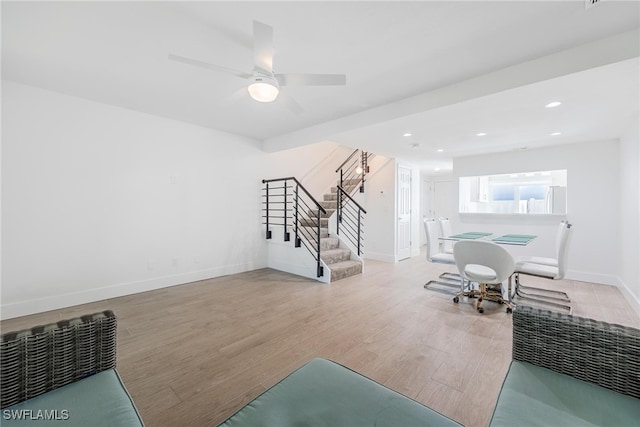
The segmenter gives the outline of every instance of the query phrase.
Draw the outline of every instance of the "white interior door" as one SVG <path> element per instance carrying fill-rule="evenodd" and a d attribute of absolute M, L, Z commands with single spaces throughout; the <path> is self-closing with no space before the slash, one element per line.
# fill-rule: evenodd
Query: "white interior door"
<path fill-rule="evenodd" d="M 397 231 L 397 260 L 409 258 L 411 254 L 411 170 L 405 167 L 399 166 L 397 172 L 397 210 L 398 214 Z"/>

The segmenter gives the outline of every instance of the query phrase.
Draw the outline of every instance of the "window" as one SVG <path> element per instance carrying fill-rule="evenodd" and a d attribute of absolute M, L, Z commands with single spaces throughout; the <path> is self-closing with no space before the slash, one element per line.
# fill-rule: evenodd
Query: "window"
<path fill-rule="evenodd" d="M 460 177 L 459 188 L 459 212 L 464 213 L 529 214 L 566 214 L 567 170 L 556 170 L 554 171 L 544 171 L 481 176 Z"/>

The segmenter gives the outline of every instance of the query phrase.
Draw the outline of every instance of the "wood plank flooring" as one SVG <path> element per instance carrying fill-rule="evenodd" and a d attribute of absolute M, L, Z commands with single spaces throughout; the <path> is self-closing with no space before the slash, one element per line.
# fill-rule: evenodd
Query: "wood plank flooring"
<path fill-rule="evenodd" d="M 4 332 L 107 309 L 113 310 L 119 318 L 118 369 L 147 426 L 215 426 L 263 391 L 312 358 L 323 357 L 337 361 L 470 427 L 487 426 L 511 358 L 511 318 L 500 305 L 486 302 L 484 315 L 477 313 L 472 302 L 464 300 L 454 305 L 449 295 L 423 289 L 424 283 L 444 271 L 453 271 L 452 267 L 431 264 L 421 255 L 395 264 L 367 260 L 364 274 L 326 285 L 270 269 L 259 270 L 3 321 L 0 325 Z M 615 287 L 565 280 L 556 282 L 526 277 L 524 283 L 566 290 L 573 299 L 574 314 L 639 327 L 638 316 Z"/>

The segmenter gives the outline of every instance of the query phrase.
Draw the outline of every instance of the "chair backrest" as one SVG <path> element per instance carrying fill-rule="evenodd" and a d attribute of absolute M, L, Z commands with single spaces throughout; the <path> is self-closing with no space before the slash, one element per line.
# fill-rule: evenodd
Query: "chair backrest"
<path fill-rule="evenodd" d="M 509 252 L 501 246 L 489 241 L 464 240 L 458 242 L 454 245 L 453 252 L 456 265 L 461 275 L 467 279 L 473 281 L 473 279 L 466 276 L 465 272 L 468 265 L 478 265 L 490 268 L 496 273 L 496 280 L 490 283 L 495 284 L 501 283 L 513 274 L 515 265 L 513 258 Z"/>
<path fill-rule="evenodd" d="M 452 227 L 449 219 L 443 217 L 439 219 L 441 235 L 445 237 L 453 235 Z M 453 241 L 449 240 L 443 240 L 443 246 L 444 252 L 451 253 L 453 249 Z"/>
<path fill-rule="evenodd" d="M 566 273 L 567 265 L 568 250 L 570 241 L 572 225 L 568 222 L 562 221 L 559 226 L 556 242 L 557 246 L 558 274 L 554 279 L 558 280 L 563 279 Z"/>
<path fill-rule="evenodd" d="M 438 232 L 436 222 L 434 218 L 427 218 L 422 222 L 424 222 L 425 234 L 426 232 L 427 249 L 426 254 L 427 260 L 431 261 L 433 256 L 439 253 L 439 249 Z"/>

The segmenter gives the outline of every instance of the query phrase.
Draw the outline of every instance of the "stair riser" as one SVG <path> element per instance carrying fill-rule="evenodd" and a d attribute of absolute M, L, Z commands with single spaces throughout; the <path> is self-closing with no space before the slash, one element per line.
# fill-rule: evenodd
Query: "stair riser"
<path fill-rule="evenodd" d="M 349 277 L 362 273 L 362 264 L 361 263 L 354 265 L 344 269 L 333 269 L 331 272 L 331 282 L 337 281 Z"/>
<path fill-rule="evenodd" d="M 340 253 L 334 254 L 323 254 L 321 250 L 321 259 L 328 265 L 333 264 L 339 262 L 346 261 L 350 260 L 350 251 L 346 250 L 345 251 Z"/>
<path fill-rule="evenodd" d="M 339 240 L 335 238 L 331 238 L 327 237 L 328 238 L 322 238 L 321 241 L 321 251 L 324 250 L 328 250 L 335 249 L 339 247 Z"/>

